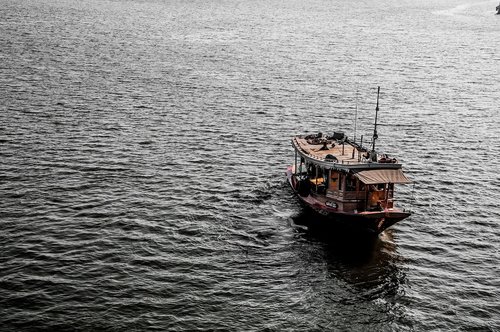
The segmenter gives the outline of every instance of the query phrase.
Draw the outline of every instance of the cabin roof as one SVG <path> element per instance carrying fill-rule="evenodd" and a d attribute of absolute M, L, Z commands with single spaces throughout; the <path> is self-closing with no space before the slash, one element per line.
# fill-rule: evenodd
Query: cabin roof
<path fill-rule="evenodd" d="M 394 183 L 409 183 L 411 182 L 404 174 L 401 169 L 370 169 L 368 170 L 362 170 L 353 174 L 364 184 Z"/>
<path fill-rule="evenodd" d="M 385 155 L 375 153 L 375 158 L 370 154 L 371 152 L 357 144 L 344 137 L 341 139 L 337 139 L 317 134 L 319 135 L 302 135 L 296 136 L 292 139 L 292 143 L 296 151 L 310 162 L 317 164 L 328 169 L 351 169 L 355 170 L 366 169 L 388 169 L 401 168 L 401 164 L 395 159 L 389 158 Z"/>

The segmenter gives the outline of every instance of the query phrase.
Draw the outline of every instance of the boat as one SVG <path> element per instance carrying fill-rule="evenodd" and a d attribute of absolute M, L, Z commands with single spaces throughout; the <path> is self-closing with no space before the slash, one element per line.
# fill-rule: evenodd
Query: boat
<path fill-rule="evenodd" d="M 329 225 L 347 227 L 372 233 L 379 234 L 396 223 L 410 216 L 411 212 L 397 207 L 395 199 L 395 185 L 406 184 L 411 182 L 403 172 L 401 163 L 395 158 L 380 152 L 376 148 L 380 86 L 377 93 L 377 102 L 375 116 L 375 126 L 372 138 L 367 147 L 363 146 L 363 136 L 358 144 L 355 139 L 350 139 L 343 131 L 337 131 L 329 135 L 321 133 L 305 135 L 298 135 L 292 138 L 292 143 L 295 153 L 294 164 L 287 167 L 286 174 L 289 183 L 294 192 L 305 205 L 315 211 L 318 217 L 325 220 Z"/>

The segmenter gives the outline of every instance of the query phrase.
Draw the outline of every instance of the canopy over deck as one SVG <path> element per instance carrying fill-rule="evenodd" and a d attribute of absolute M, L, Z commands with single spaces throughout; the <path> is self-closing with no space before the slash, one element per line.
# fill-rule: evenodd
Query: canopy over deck
<path fill-rule="evenodd" d="M 391 183 L 396 183 L 400 184 L 404 183 L 408 183 L 412 182 L 408 180 L 404 174 L 401 169 L 371 169 L 369 170 L 365 170 L 357 172 L 353 175 L 356 177 L 363 183 L 368 185 L 372 184 Z"/>

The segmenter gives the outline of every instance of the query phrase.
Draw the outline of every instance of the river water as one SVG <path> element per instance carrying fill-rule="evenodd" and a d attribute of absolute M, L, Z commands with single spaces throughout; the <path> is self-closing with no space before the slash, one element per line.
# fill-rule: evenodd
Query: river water
<path fill-rule="evenodd" d="M 500 173 L 500 117 L 498 105 L 500 97 L 500 17 L 493 14 L 498 1 L 404 0 L 359 1 L 137 0 L 90 1 L 48 0 L 0 0 L 0 330 L 124 330 L 345 331 L 500 330 Z M 401 206 L 413 209 L 413 215 L 371 241 L 344 233 L 313 228 L 315 217 L 302 208 L 285 183 L 284 170 L 293 160 L 291 135 L 342 130 L 354 136 L 354 114 L 358 108 L 357 138 L 372 131 L 377 86 L 381 86 L 378 147 L 401 160 L 414 185 L 397 187 Z"/>

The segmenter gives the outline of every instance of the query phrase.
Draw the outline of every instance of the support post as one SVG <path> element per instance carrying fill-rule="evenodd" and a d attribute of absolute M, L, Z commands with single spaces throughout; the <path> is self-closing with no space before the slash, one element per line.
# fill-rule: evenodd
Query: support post
<path fill-rule="evenodd" d="M 377 96 L 376 113 L 375 118 L 374 129 L 372 147 L 372 151 L 375 151 L 375 142 L 377 138 L 378 140 L 377 126 L 377 122 L 379 107 L 379 99 L 380 87 L 378 87 Z"/>
<path fill-rule="evenodd" d="M 315 165 L 315 190 L 317 194 L 318 191 L 318 165 Z"/>
<path fill-rule="evenodd" d="M 295 162 L 294 167 L 295 165 L 294 169 L 294 173 L 296 176 L 297 172 L 297 151 L 298 150 L 294 149 L 295 153 Z"/>

